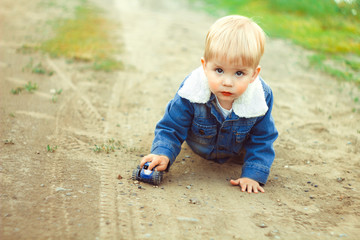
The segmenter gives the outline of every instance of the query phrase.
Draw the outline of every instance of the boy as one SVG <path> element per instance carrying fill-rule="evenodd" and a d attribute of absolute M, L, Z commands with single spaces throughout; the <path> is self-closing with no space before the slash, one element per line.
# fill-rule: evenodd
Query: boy
<path fill-rule="evenodd" d="M 141 167 L 147 162 L 151 162 L 149 169 L 155 168 L 159 171 L 168 170 L 181 150 L 182 142 L 186 141 L 193 151 L 202 157 L 219 163 L 223 163 L 232 157 L 240 156 L 242 152 L 246 151 L 240 179 L 229 181 L 233 185 L 239 185 L 242 191 L 258 193 L 264 191 L 261 185 L 266 183 L 275 154 L 273 144 L 278 135 L 271 113 L 273 102 L 272 90 L 259 76 L 260 68 L 259 63 L 264 51 L 265 35 L 262 29 L 258 25 L 248 18 L 234 15 L 221 18 L 212 25 L 207 35 L 204 55 L 201 59 L 202 66 L 198 68 L 185 78 L 174 98 L 168 104 L 164 116 L 157 125 L 155 131 L 155 136 L 152 146 L 151 153 L 143 158 L 140 163 Z"/>

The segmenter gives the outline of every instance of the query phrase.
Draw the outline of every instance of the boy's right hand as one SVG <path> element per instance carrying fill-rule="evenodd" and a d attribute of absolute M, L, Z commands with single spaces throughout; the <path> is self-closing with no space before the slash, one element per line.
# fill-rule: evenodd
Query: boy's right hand
<path fill-rule="evenodd" d="M 162 171 L 166 170 L 170 161 L 168 157 L 163 155 L 159 155 L 151 154 L 144 156 L 141 161 L 140 165 L 141 169 L 146 162 L 151 162 L 148 169 L 151 170 L 152 170 L 155 166 L 157 171 Z"/>

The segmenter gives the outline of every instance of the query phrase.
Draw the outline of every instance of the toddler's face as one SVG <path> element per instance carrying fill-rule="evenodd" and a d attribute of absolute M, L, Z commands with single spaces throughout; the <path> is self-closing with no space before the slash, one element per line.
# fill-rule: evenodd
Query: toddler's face
<path fill-rule="evenodd" d="M 258 75 L 260 71 L 260 67 L 256 68 L 238 65 L 230 64 L 224 60 L 220 59 L 215 59 L 206 61 L 202 58 L 201 60 L 204 71 L 208 81 L 211 92 L 216 95 L 221 106 L 226 109 L 231 109 L 234 100 L 241 96 L 246 90 L 249 84 L 255 80 Z"/>

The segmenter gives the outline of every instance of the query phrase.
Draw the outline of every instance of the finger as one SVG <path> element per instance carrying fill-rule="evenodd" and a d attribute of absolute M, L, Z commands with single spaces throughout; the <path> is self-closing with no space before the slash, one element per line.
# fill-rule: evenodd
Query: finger
<path fill-rule="evenodd" d="M 248 184 L 243 183 L 242 185 L 240 181 L 241 191 L 244 192 L 245 192 L 248 186 L 246 185 Z"/>
<path fill-rule="evenodd" d="M 156 167 L 157 172 L 158 171 L 165 171 L 167 169 L 167 165 L 169 164 L 162 162 Z"/>
<path fill-rule="evenodd" d="M 240 184 L 240 180 L 239 179 L 235 180 L 231 179 L 230 182 L 233 186 L 239 186 Z"/>
<path fill-rule="evenodd" d="M 248 185 L 247 187 L 247 191 L 248 193 L 252 193 L 253 187 L 252 185 Z"/>
<path fill-rule="evenodd" d="M 149 165 L 148 169 L 151 170 L 155 167 L 161 163 L 161 159 L 157 157 L 154 157 Z"/>
<path fill-rule="evenodd" d="M 154 156 L 150 154 L 142 158 L 141 162 L 140 163 L 140 167 L 142 168 L 146 162 L 151 162 L 153 157 Z"/>
<path fill-rule="evenodd" d="M 258 191 L 258 188 L 254 186 L 253 189 L 254 193 L 256 193 L 257 195 Z"/>
<path fill-rule="evenodd" d="M 261 191 L 259 192 L 265 193 L 265 190 L 260 186 L 257 188 Z"/>

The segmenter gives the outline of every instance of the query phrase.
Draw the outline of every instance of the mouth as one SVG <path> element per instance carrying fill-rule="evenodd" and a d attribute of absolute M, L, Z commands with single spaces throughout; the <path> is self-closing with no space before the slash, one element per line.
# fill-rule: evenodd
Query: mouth
<path fill-rule="evenodd" d="M 224 96 L 231 96 L 233 94 L 229 92 L 222 92 L 220 93 Z"/>

